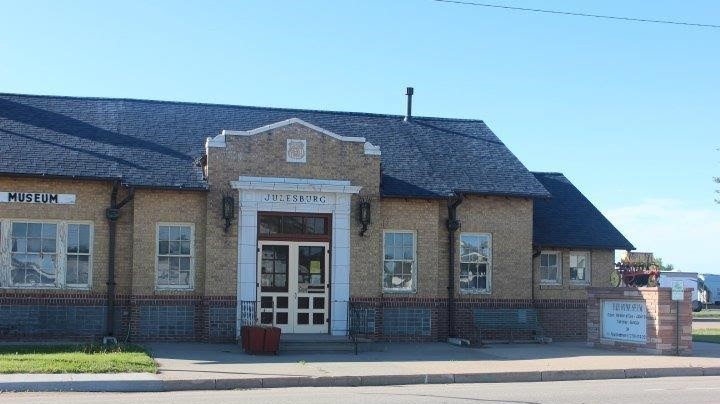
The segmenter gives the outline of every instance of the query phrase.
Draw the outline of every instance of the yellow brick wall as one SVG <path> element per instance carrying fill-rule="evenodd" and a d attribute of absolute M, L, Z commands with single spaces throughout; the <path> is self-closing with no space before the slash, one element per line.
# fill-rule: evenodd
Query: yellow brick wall
<path fill-rule="evenodd" d="M 105 209 L 109 207 L 112 186 L 111 182 L 27 178 L 0 177 L 0 192 L 32 192 L 76 194 L 76 203 L 71 205 L 12 203 L 0 203 L 0 221 L 12 219 L 56 220 L 80 220 L 93 222 L 92 270 L 92 292 L 101 293 L 106 292 L 108 252 L 108 223 L 105 217 Z M 117 226 L 116 270 L 117 293 L 129 293 L 131 282 L 132 250 L 132 203 L 123 208 Z M 65 293 L 69 290 L 43 289 L 49 293 Z M 121 190 L 120 198 L 124 197 L 124 190 Z"/>
<path fill-rule="evenodd" d="M 206 291 L 208 295 L 237 295 L 237 225 L 240 212 L 236 212 L 236 217 L 230 229 L 226 233 L 221 215 L 223 195 L 232 196 L 238 202 L 238 191 L 231 188 L 230 182 L 235 181 L 241 176 L 280 177 L 318 179 L 349 180 L 353 185 L 362 186 L 360 196 L 370 198 L 373 209 L 373 217 L 377 217 L 380 174 L 380 157 L 375 155 L 365 155 L 363 143 L 341 141 L 298 124 L 292 124 L 268 132 L 249 136 L 227 135 L 225 148 L 210 148 L 208 155 L 208 176 L 209 192 L 207 198 L 207 242 L 208 250 L 206 266 L 208 270 L 206 281 Z M 354 271 L 364 271 L 373 265 L 367 260 L 356 261 L 355 257 L 367 252 L 377 255 L 377 246 L 372 243 L 374 230 L 372 226 L 366 237 L 358 236 L 360 229 L 357 219 L 358 195 L 353 195 L 351 220 L 351 257 Z M 286 149 L 287 139 L 303 139 L 307 141 L 307 163 L 286 163 Z M 345 137 L 354 134 L 339 133 Z"/>
<path fill-rule="evenodd" d="M 562 285 L 541 285 L 539 268 L 540 262 L 540 256 L 533 258 L 533 264 L 535 276 L 534 286 L 536 299 L 586 299 L 585 287 L 590 286 L 600 287 L 609 286 L 609 278 L 610 272 L 614 267 L 614 250 L 600 249 L 577 249 L 539 248 L 540 251 L 560 251 L 562 264 L 561 268 L 562 280 Z M 572 282 L 570 278 L 570 263 L 569 261 L 570 253 L 574 251 L 588 253 L 590 266 L 590 284 L 580 284 Z"/>
<path fill-rule="evenodd" d="M 532 200 L 521 198 L 487 197 L 468 196 L 458 209 L 458 215 L 462 226 L 455 236 L 456 253 L 455 279 L 456 297 L 511 298 L 530 298 L 532 227 Z M 417 289 L 415 293 L 388 293 L 387 296 L 410 296 L 426 298 L 443 298 L 447 297 L 448 271 L 448 234 L 445 225 L 448 213 L 446 200 L 387 199 L 380 200 L 380 219 L 375 221 L 371 227 L 373 232 L 368 234 L 377 246 L 377 256 L 370 249 L 353 256 L 353 276 L 351 280 L 351 296 L 356 297 L 376 297 L 381 295 L 383 230 L 411 230 L 417 233 Z M 492 270 L 491 294 L 462 294 L 459 289 L 459 237 L 462 232 L 488 233 L 492 235 Z M 354 270 L 364 264 L 362 271 Z"/>
<path fill-rule="evenodd" d="M 133 205 L 134 211 L 133 268 L 133 278 L 132 293 L 136 295 L 167 294 L 186 294 L 203 295 L 205 290 L 205 279 L 206 195 L 205 191 L 184 191 L 139 189 L 135 193 Z M 190 223 L 194 225 L 194 274 L 194 289 L 185 291 L 155 291 L 155 276 L 156 248 L 157 242 L 156 227 L 159 223 Z"/>
<path fill-rule="evenodd" d="M 226 148 L 210 148 L 208 159 L 209 191 L 189 191 L 137 189 L 134 200 L 122 209 L 118 227 L 116 263 L 118 293 L 142 295 L 173 293 L 215 296 L 236 296 L 238 211 L 230 229 L 225 233 L 221 212 L 222 195 L 239 197 L 229 184 L 241 175 L 346 180 L 362 187 L 361 196 L 371 199 L 372 223 L 362 238 L 357 216 L 358 195 L 352 197 L 351 230 L 351 297 L 377 297 L 382 296 L 383 230 L 412 230 L 416 232 L 418 278 L 415 293 L 387 295 L 443 299 L 447 294 L 447 203 L 445 199 L 427 200 L 379 197 L 380 161 L 379 156 L 365 155 L 363 143 L 343 142 L 295 123 L 268 133 L 251 136 L 228 136 Z M 561 286 L 539 286 L 539 258 L 532 259 L 532 200 L 523 198 L 467 196 L 458 209 L 461 228 L 456 235 L 456 258 L 455 277 L 456 297 L 529 299 L 533 291 L 530 287 L 533 267 L 535 274 L 534 290 L 536 299 L 585 298 L 584 287 L 569 283 L 569 250 L 561 249 L 563 282 Z M 105 292 L 107 276 L 108 227 L 104 212 L 109 204 L 111 184 L 106 182 L 1 177 L 0 191 L 70 193 L 78 195 L 76 205 L 0 204 L 0 219 L 31 219 L 88 220 L 94 223 L 92 282 L 92 292 Z M 195 232 L 195 273 L 193 290 L 182 292 L 155 292 L 156 227 L 159 222 L 193 223 Z M 459 235 L 464 232 L 490 233 L 492 238 L 491 294 L 467 295 L 459 291 Z M 605 286 L 614 260 L 614 250 L 592 250 L 590 257 L 592 286 Z M 308 163 L 285 163 L 286 140 L 290 138 L 308 140 Z"/>
<path fill-rule="evenodd" d="M 404 296 L 427 297 L 436 297 L 438 292 L 438 265 L 437 242 L 438 235 L 437 200 L 393 199 L 386 198 L 381 200 L 378 214 L 366 236 L 366 240 L 372 243 L 374 248 L 370 249 L 360 248 L 353 248 L 351 275 L 351 297 L 379 297 L 382 291 L 383 255 L 383 230 L 397 230 L 414 231 L 416 236 L 417 266 L 416 293 L 405 293 L 387 292 L 388 296 L 399 297 Z"/>
<path fill-rule="evenodd" d="M 456 236 L 455 284 L 456 296 L 463 297 L 518 299 L 530 299 L 532 240 L 532 216 L 533 206 L 532 199 L 489 196 L 468 196 L 458 208 L 458 216 L 462 225 Z M 491 294 L 468 294 L 460 292 L 459 283 L 459 237 L 462 232 L 475 233 L 490 233 L 492 237 L 492 253 Z M 440 240 L 445 240 L 441 251 L 446 251 L 441 258 L 445 268 L 441 273 L 446 275 L 440 281 L 447 285 L 447 230 L 443 227 Z M 445 203 L 442 217 L 443 223 L 447 216 L 447 206 Z"/>

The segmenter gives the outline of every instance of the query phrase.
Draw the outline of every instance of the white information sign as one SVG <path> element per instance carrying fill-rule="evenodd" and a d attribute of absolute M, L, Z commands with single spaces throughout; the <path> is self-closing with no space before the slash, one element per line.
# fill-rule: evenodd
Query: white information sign
<path fill-rule="evenodd" d="M 76 194 L 61 194 L 47 193 L 25 192 L 0 192 L 0 203 L 28 203 L 51 204 L 75 204 L 76 198 Z"/>
<path fill-rule="evenodd" d="M 675 301 L 680 301 L 684 300 L 684 283 L 681 279 L 677 281 L 673 281 L 672 284 L 672 300 Z"/>
<path fill-rule="evenodd" d="M 644 302 L 629 300 L 606 300 L 602 302 L 602 338 L 612 340 L 637 343 L 646 343 L 647 339 L 647 310 Z"/>

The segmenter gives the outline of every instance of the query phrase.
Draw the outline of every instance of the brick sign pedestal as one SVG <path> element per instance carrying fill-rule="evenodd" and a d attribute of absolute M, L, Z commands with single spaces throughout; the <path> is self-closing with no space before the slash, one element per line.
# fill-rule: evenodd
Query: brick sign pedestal
<path fill-rule="evenodd" d="M 655 287 L 631 288 L 605 288 L 591 287 L 587 289 L 588 295 L 587 306 L 588 346 L 613 348 L 631 351 L 664 355 L 673 355 L 677 352 L 682 355 L 692 354 L 692 332 L 691 289 L 684 289 L 684 300 L 679 302 L 679 335 L 677 331 L 676 302 L 671 299 L 671 289 Z M 679 350 L 677 343 L 679 337 Z"/>

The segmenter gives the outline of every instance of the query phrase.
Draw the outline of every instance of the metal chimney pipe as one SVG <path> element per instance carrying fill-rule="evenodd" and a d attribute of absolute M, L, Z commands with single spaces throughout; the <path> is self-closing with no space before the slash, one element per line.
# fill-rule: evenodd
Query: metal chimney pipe
<path fill-rule="evenodd" d="M 412 118 L 412 97 L 414 93 L 414 91 L 413 87 L 407 87 L 406 89 L 407 101 L 407 112 L 404 121 L 410 121 Z"/>

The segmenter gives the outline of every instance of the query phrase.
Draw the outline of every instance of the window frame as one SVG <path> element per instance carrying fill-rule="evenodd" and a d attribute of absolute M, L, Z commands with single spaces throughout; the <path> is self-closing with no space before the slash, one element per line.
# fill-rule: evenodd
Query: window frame
<path fill-rule="evenodd" d="M 458 269 L 458 289 L 461 294 L 492 294 L 492 262 L 493 252 L 492 233 L 474 232 L 460 232 L 457 243 Z M 487 236 L 488 240 L 488 257 L 486 275 L 486 289 L 470 288 L 462 288 L 460 283 L 463 260 L 462 262 L 462 250 L 461 244 L 463 236 L 469 236 L 474 237 L 481 236 Z"/>
<path fill-rule="evenodd" d="M 3 280 L 0 289 L 47 290 L 91 290 L 93 286 L 94 240 L 94 221 L 90 220 L 37 219 L 16 218 L 0 218 L 0 280 Z M 12 256 L 12 223 L 42 223 L 53 224 L 57 225 L 56 242 L 57 272 L 55 285 L 48 285 L 12 284 L 12 266 L 11 262 Z M 66 284 L 67 268 L 67 254 L 68 226 L 72 224 L 89 226 L 88 280 L 87 284 Z M 2 252 L 4 245 L 6 252 Z"/>
<path fill-rule="evenodd" d="M 66 284 L 67 289 L 90 289 L 92 284 L 92 274 L 94 250 L 93 246 L 94 242 L 94 227 L 92 222 L 88 221 L 68 221 L 64 224 L 66 237 L 64 244 L 64 252 L 63 257 L 65 273 L 63 275 L 63 280 L 65 281 L 67 274 L 67 258 L 68 254 L 73 255 L 88 255 L 88 285 L 76 284 Z M 89 254 L 79 253 L 67 253 L 68 243 L 69 232 L 68 234 L 69 225 L 89 225 Z"/>
<path fill-rule="evenodd" d="M 194 290 L 195 286 L 195 224 L 186 222 L 157 222 L 155 228 L 155 236 L 154 240 L 155 246 L 155 271 L 154 278 L 155 290 L 162 291 L 173 290 L 186 291 L 190 291 Z M 162 285 L 158 284 L 159 266 L 159 260 L 160 256 L 159 251 L 160 242 L 159 235 L 160 228 L 161 226 L 190 227 L 190 266 L 189 281 L 188 285 Z M 164 254 L 163 257 L 188 257 L 185 255 L 174 255 Z"/>
<path fill-rule="evenodd" d="M 417 293 L 418 287 L 418 270 L 417 239 L 417 231 L 412 230 L 383 229 L 382 236 L 382 247 L 381 254 L 382 258 L 381 267 L 381 290 L 383 294 L 412 294 Z M 412 245 L 413 257 L 411 270 L 412 284 L 411 288 L 386 288 L 384 280 L 385 274 L 385 265 L 386 261 L 401 262 L 405 262 L 408 260 L 385 260 L 385 241 L 387 233 L 400 234 L 411 234 L 413 237 L 413 247 Z"/>
<path fill-rule="evenodd" d="M 561 251 L 557 250 L 543 250 L 538 257 L 538 265 L 539 281 L 541 285 L 562 285 L 563 274 L 562 273 L 562 255 Z M 544 267 L 542 264 L 542 255 L 556 255 L 557 276 L 555 280 L 543 279 L 542 268 Z"/>
<path fill-rule="evenodd" d="M 569 277 L 570 281 L 574 284 L 587 285 L 591 284 L 591 269 L 592 265 L 591 260 L 591 251 L 570 251 L 568 254 L 568 265 Z M 572 256 L 580 256 L 580 255 L 584 256 L 586 265 L 585 268 L 585 280 L 577 280 L 572 278 Z"/>
<path fill-rule="evenodd" d="M 332 238 L 332 214 L 325 213 L 301 212 L 259 211 L 257 214 L 257 239 L 271 241 L 325 241 L 330 242 Z M 294 233 L 288 233 L 266 234 L 261 231 L 261 220 L 270 217 L 277 217 L 282 220 L 285 217 L 298 217 L 303 219 L 303 228 L 305 225 L 305 219 L 311 218 L 324 220 L 325 230 L 324 234 Z"/>

